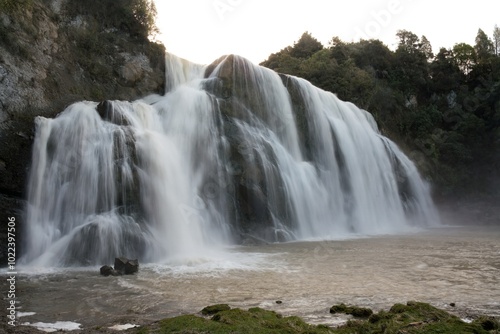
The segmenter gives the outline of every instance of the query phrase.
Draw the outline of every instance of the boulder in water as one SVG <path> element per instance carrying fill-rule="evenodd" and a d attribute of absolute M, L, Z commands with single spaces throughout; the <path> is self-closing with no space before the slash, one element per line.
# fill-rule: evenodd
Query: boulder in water
<path fill-rule="evenodd" d="M 124 257 L 117 257 L 119 258 L 115 258 L 114 266 L 114 270 L 121 274 L 129 275 L 138 272 L 139 264 L 137 259 L 133 260 L 128 259 Z"/>
<path fill-rule="evenodd" d="M 104 276 L 115 276 L 119 275 L 116 270 L 112 269 L 114 268 L 108 265 L 105 265 L 100 268 L 100 274 Z"/>

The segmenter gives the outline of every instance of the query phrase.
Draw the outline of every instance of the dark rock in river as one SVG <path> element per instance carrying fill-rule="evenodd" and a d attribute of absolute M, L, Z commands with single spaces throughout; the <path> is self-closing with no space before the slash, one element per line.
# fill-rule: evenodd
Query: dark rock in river
<path fill-rule="evenodd" d="M 137 259 L 133 260 L 128 259 L 124 257 L 117 257 L 119 258 L 115 258 L 114 269 L 116 271 L 121 274 L 129 275 L 138 272 L 139 264 Z"/>
<path fill-rule="evenodd" d="M 114 268 L 108 265 L 105 265 L 100 268 L 100 274 L 104 276 L 116 276 L 119 274 L 113 269 Z"/>

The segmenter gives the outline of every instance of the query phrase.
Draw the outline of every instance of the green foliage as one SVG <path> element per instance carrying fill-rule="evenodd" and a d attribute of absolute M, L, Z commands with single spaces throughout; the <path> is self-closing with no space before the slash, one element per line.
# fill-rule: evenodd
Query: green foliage
<path fill-rule="evenodd" d="M 97 25 L 101 28 L 121 31 L 129 34 L 134 37 L 145 39 L 155 35 L 158 31 L 155 22 L 157 13 L 155 5 L 152 0 L 103 0 L 99 1 L 85 0 L 69 0 L 66 6 L 70 15 L 87 15 L 93 17 Z"/>
<path fill-rule="evenodd" d="M 479 317 L 473 321 L 473 325 L 474 324 L 480 325 L 483 329 L 488 331 L 499 330 L 500 328 L 500 324 L 495 318 L 483 316 Z"/>
<path fill-rule="evenodd" d="M 420 43 L 418 36 L 411 32 L 406 30 L 398 30 L 396 34 L 396 35 L 399 39 L 398 50 L 410 53 L 413 53 L 418 52 L 419 47 Z"/>
<path fill-rule="evenodd" d="M 437 56 L 433 55 L 430 43 L 425 36 L 419 37 L 410 31 L 400 30 L 397 34 L 399 41 L 396 51 L 391 51 L 379 40 L 363 40 L 353 43 L 344 42 L 337 37 L 333 37 L 327 48 L 322 47 L 309 33 L 304 33 L 298 42 L 272 55 L 261 64 L 278 72 L 302 77 L 320 88 L 336 93 L 341 99 L 351 101 L 373 114 L 383 132 L 401 144 L 412 157 L 419 157 L 416 162 L 427 177 L 432 179 L 441 193 L 457 193 L 463 190 L 496 192 L 486 180 L 480 181 L 481 175 L 474 171 L 490 166 L 500 165 L 500 156 L 494 152 L 500 152 L 500 58 L 496 52 L 496 45 L 480 29 L 474 46 L 464 43 L 458 43 L 451 49 L 441 48 Z M 494 41 L 499 41 L 500 30 L 495 29 Z M 492 174 L 500 178 L 498 170 L 492 170 Z M 471 187 L 476 182 L 477 188 Z"/>
<path fill-rule="evenodd" d="M 204 315 L 212 315 L 222 311 L 230 310 L 230 309 L 229 305 L 225 304 L 218 304 L 214 305 L 208 306 L 202 309 L 201 313 Z"/>
<path fill-rule="evenodd" d="M 335 330 L 334 333 L 409 333 L 469 333 L 484 334 L 489 333 L 480 325 L 475 323 L 471 324 L 466 323 L 454 316 L 425 303 L 413 302 L 409 302 L 405 305 L 401 304 L 395 304 L 388 312 L 382 311 L 369 317 L 367 321 L 350 321 L 345 325 Z"/>
<path fill-rule="evenodd" d="M 315 53 L 323 49 L 323 47 L 321 43 L 313 37 L 311 35 L 309 32 L 305 32 L 301 37 L 294 45 L 290 52 L 290 56 L 297 58 L 307 58 L 311 56 Z"/>
<path fill-rule="evenodd" d="M 354 59 L 356 66 L 374 75 L 376 79 L 386 79 L 392 69 L 394 61 L 394 55 L 380 40 L 361 40 L 361 42 L 350 45 L 351 52 L 350 56 Z"/>
<path fill-rule="evenodd" d="M 402 41 L 396 50 L 391 75 L 391 84 L 403 93 L 406 98 L 409 99 L 414 96 L 420 99 L 425 98 L 428 94 L 428 80 L 430 79 L 428 71 L 429 71 L 427 59 L 427 54 L 420 47 L 421 45 L 418 38 L 412 34 L 408 33 L 410 36 L 405 39 L 401 37 Z"/>
<path fill-rule="evenodd" d="M 456 62 L 452 51 L 444 48 L 441 48 L 435 59 L 429 66 L 431 78 L 430 83 L 430 90 L 435 93 L 440 94 L 446 94 L 452 91 L 456 91 L 459 87 L 459 84 L 465 79 L 463 74 Z"/>
<path fill-rule="evenodd" d="M 343 313 L 351 315 L 355 317 L 366 317 L 366 318 L 370 317 L 373 313 L 372 309 L 354 306 L 348 306 L 344 304 L 336 304 L 338 305 L 333 305 L 330 309 L 330 313 L 334 314 L 339 313 Z"/>
<path fill-rule="evenodd" d="M 33 4 L 33 0 L 0 0 L 0 12 L 7 13 L 12 13 L 17 12 L 24 9 L 30 9 Z"/>
<path fill-rule="evenodd" d="M 482 29 L 479 29 L 475 40 L 475 46 L 474 48 L 479 61 L 486 61 L 491 58 L 494 53 L 495 53 L 494 48 L 494 44 Z"/>
<path fill-rule="evenodd" d="M 235 333 L 246 334 L 263 333 L 261 334 L 282 333 L 307 333 L 312 334 L 333 333 L 327 326 L 314 326 L 306 323 L 298 317 L 284 317 L 272 311 L 264 310 L 260 308 L 251 308 L 247 311 L 235 308 L 235 309 L 221 311 L 212 316 L 211 320 L 192 315 L 186 315 L 163 320 L 160 323 L 159 329 L 150 331 L 149 333 L 201 333 L 224 334 Z"/>
<path fill-rule="evenodd" d="M 154 24 L 156 10 L 152 1 L 148 0 L 104 0 L 90 4 L 88 0 L 81 1 L 69 0 L 65 9 L 70 17 L 78 18 L 83 15 L 85 24 L 80 26 L 69 26 L 66 31 L 72 43 L 74 59 L 84 69 L 85 74 L 98 81 L 102 78 L 114 78 L 118 77 L 117 70 L 123 61 L 122 57 L 118 57 L 117 49 L 126 50 L 130 48 L 131 38 L 135 47 L 143 48 L 143 52 L 149 56 L 153 67 L 159 67 L 164 66 L 164 49 L 162 45 L 150 42 L 148 37 L 156 31 Z M 100 99 L 105 95 L 100 88 L 91 88 L 91 98 Z M 115 66 L 110 66 L 111 62 Z"/>
<path fill-rule="evenodd" d="M 163 320 L 156 325 L 144 327 L 135 331 L 135 333 L 191 333 L 201 333 L 224 334 L 235 333 L 246 334 L 260 333 L 317 334 L 341 334 L 364 333 L 368 334 L 383 333 L 389 334 L 404 333 L 412 334 L 421 333 L 470 333 L 481 334 L 496 333 L 499 327 L 498 321 L 489 317 L 480 317 L 470 324 L 465 323 L 457 317 L 425 303 L 415 302 L 409 302 L 405 304 L 396 304 L 388 311 L 381 311 L 367 317 L 367 313 L 362 315 L 366 318 L 362 320 L 350 320 L 343 326 L 336 328 L 331 328 L 325 325 L 314 326 L 306 323 L 298 317 L 284 317 L 277 313 L 259 308 L 251 308 L 247 311 L 239 309 L 226 310 L 218 312 L 209 319 L 193 315 L 185 315 Z M 344 312 L 350 309 L 364 309 L 341 304 L 332 306 L 339 312 Z"/>

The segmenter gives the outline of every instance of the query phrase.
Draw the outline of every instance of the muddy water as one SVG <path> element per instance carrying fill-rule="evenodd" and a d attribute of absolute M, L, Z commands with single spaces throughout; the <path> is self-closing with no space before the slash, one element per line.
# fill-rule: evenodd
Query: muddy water
<path fill-rule="evenodd" d="M 334 324 L 343 319 L 329 315 L 328 310 L 332 304 L 343 302 L 369 307 L 376 310 L 389 308 L 393 303 L 414 300 L 426 302 L 459 314 L 464 318 L 479 313 L 500 316 L 500 227 L 468 227 L 437 228 L 408 235 L 371 237 L 332 241 L 316 241 L 233 248 L 198 259 L 192 259 L 188 263 L 143 265 L 138 275 L 118 277 L 100 277 L 97 268 L 57 270 L 53 272 L 23 273 L 18 278 L 18 302 L 22 312 L 36 313 L 22 318 L 23 322 L 42 322 L 71 321 L 80 323 L 83 328 L 120 323 L 142 324 L 165 317 L 196 312 L 206 305 L 217 303 L 227 303 L 234 307 L 246 308 L 258 306 L 285 314 L 299 315 L 312 323 Z M 450 307 L 449 303 L 456 303 L 456 307 Z"/>

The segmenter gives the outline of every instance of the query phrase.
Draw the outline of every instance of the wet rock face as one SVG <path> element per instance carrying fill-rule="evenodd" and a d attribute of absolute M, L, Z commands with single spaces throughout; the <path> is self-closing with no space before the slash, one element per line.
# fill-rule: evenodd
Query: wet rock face
<path fill-rule="evenodd" d="M 119 29 L 110 29 L 90 11 L 79 13 L 69 9 L 73 1 L 63 0 L 40 1 L 34 0 L 31 6 L 9 13 L 0 13 L 0 143 L 0 194 L 17 203 L 24 198 L 27 175 L 30 163 L 36 116 L 53 117 L 71 103 L 83 100 L 99 101 L 106 100 L 133 100 L 154 93 L 164 93 L 165 63 L 165 51 L 163 46 L 138 37 Z M 8 216 L 16 215 L 22 225 L 20 214 L 23 205 L 16 205 L 8 208 L 0 218 L 3 224 Z M 0 265 L 5 264 L 5 258 L 0 255 Z"/>

